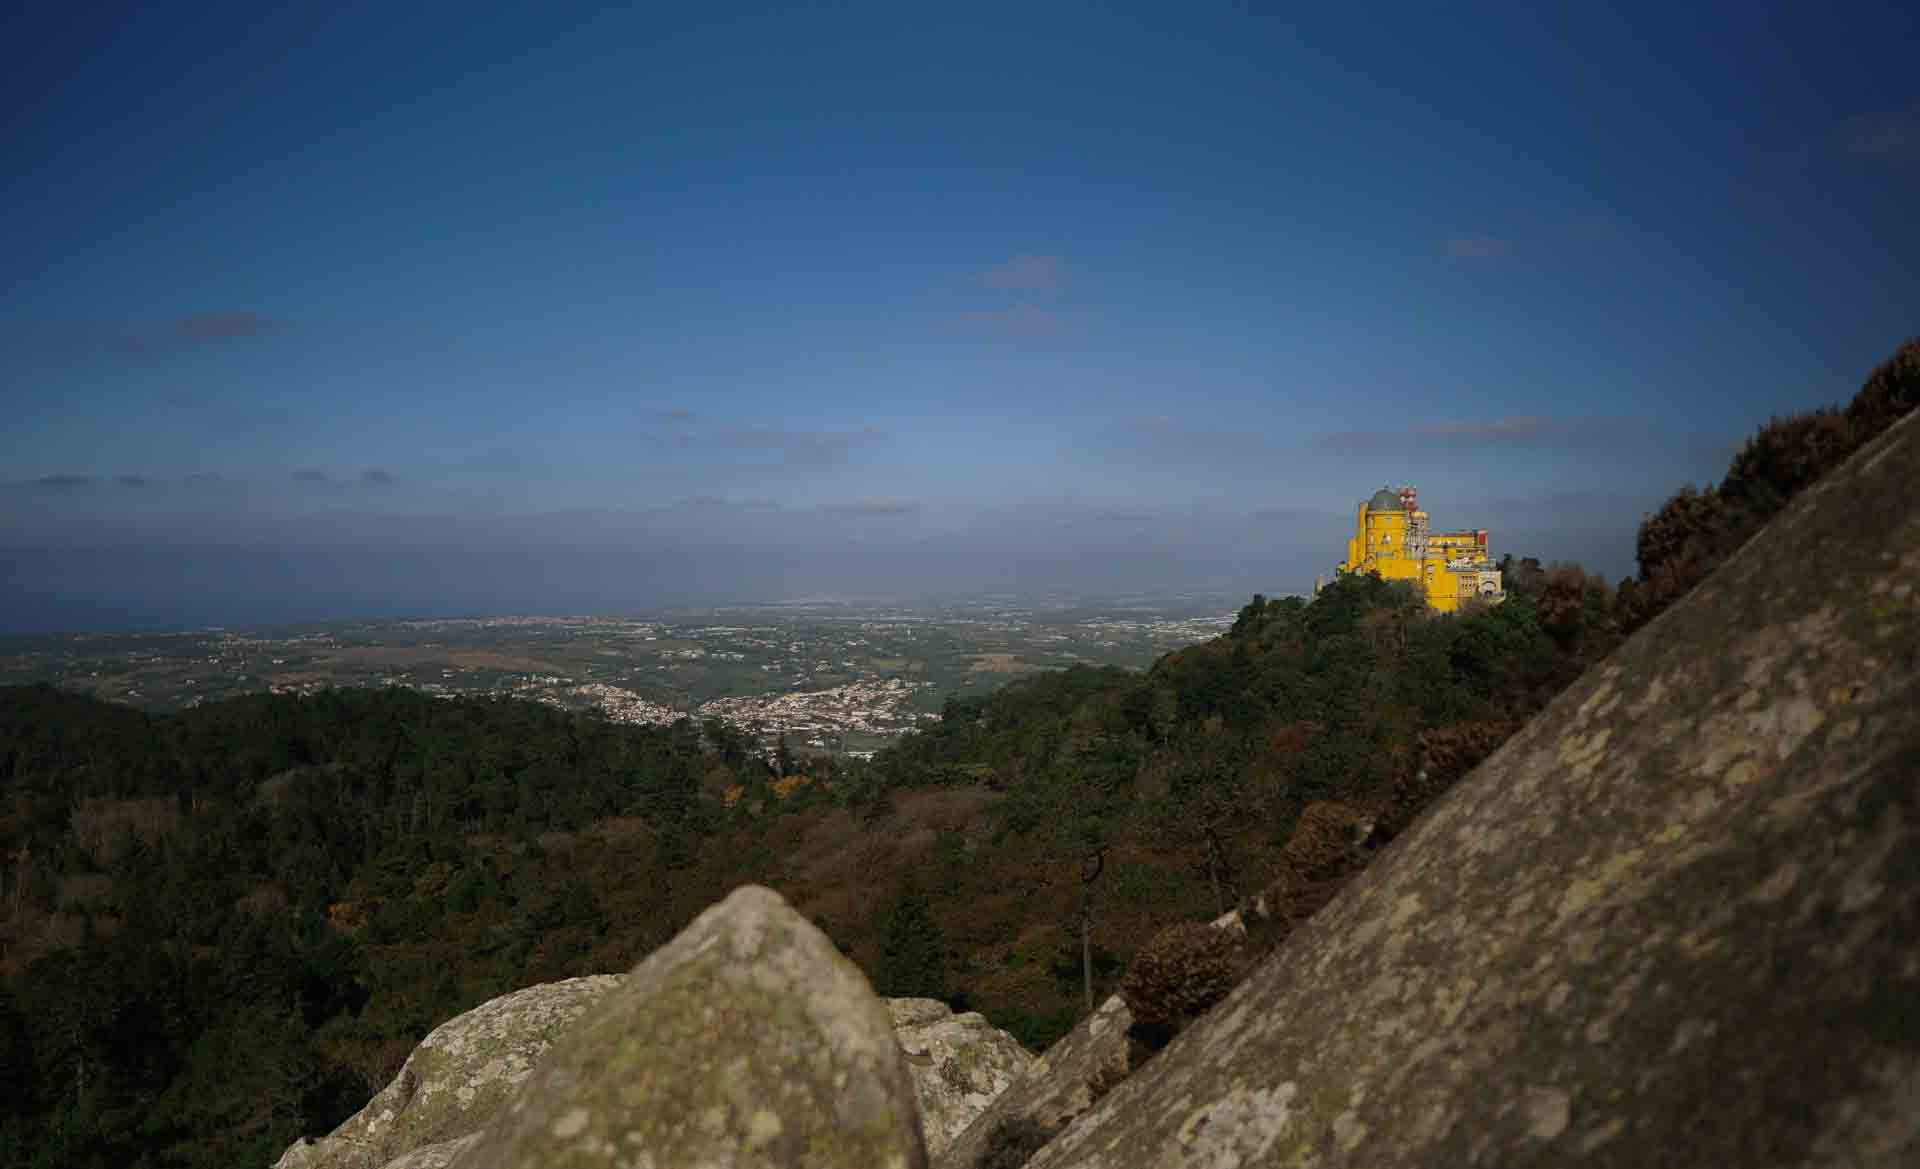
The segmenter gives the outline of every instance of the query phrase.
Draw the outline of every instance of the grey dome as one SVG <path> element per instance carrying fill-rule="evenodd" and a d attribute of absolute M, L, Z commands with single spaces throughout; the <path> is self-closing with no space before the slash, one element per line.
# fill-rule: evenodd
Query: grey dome
<path fill-rule="evenodd" d="M 1368 502 L 1367 506 L 1369 510 L 1377 511 L 1384 510 L 1403 510 L 1403 505 L 1400 497 L 1389 489 L 1383 488 L 1374 494 Z"/>

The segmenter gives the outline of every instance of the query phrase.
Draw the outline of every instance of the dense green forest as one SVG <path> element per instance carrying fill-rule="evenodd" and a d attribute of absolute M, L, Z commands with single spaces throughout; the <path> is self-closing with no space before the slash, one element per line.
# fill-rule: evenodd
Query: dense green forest
<path fill-rule="evenodd" d="M 1436 617 L 1405 586 L 1343 578 L 1313 600 L 1253 598 L 1225 637 L 1166 656 L 1144 674 L 1083 668 L 1025 679 L 990 695 L 949 702 L 941 722 L 863 765 L 762 757 L 723 724 L 638 728 L 516 701 L 442 700 L 402 690 L 249 697 L 156 717 L 41 687 L 0 690 L 0 1161 L 21 1166 L 267 1165 L 295 1136 L 325 1132 L 385 1083 L 426 1030 L 467 1007 L 526 984 L 630 966 L 734 885 L 750 879 L 777 887 L 865 968 L 883 994 L 931 994 L 978 1010 L 1036 1048 L 1061 1035 L 1161 926 L 1213 916 L 1284 877 L 1307 877 L 1322 901 L 1365 850 L 1329 868 L 1302 841 L 1349 811 L 1377 846 L 1582 671 L 1689 589 L 1800 490 L 1920 400 L 1920 343 L 1908 342 L 1844 408 L 1772 422 L 1751 440 L 1716 487 L 1683 490 L 1641 527 L 1638 575 L 1614 587 L 1573 565 L 1507 559 L 1507 602 Z"/>

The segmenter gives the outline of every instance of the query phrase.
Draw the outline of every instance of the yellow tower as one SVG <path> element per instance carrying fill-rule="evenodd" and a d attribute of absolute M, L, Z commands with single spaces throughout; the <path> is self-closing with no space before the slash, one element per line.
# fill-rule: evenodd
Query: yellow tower
<path fill-rule="evenodd" d="M 1456 611 L 1462 602 L 1476 597 L 1496 602 L 1504 598 L 1501 573 L 1489 563 L 1486 529 L 1431 532 L 1428 513 L 1418 508 L 1415 488 L 1383 488 L 1359 505 L 1354 536 L 1348 541 L 1346 557 L 1336 569 L 1340 575 L 1374 573 L 1389 581 L 1402 580 L 1415 584 L 1431 608 L 1444 612 Z"/>

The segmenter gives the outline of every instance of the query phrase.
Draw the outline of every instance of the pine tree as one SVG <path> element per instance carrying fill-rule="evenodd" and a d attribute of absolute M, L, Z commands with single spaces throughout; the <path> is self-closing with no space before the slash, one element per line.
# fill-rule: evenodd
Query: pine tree
<path fill-rule="evenodd" d="M 944 935 L 933 918 L 927 900 L 916 888 L 908 886 L 887 917 L 878 982 L 881 993 L 893 997 L 923 997 L 943 1000 L 948 997 L 947 976 L 948 951 Z"/>

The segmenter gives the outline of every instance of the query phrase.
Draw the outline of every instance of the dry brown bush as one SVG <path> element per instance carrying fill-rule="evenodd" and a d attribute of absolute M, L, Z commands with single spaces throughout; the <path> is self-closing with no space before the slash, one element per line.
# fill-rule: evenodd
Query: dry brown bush
<path fill-rule="evenodd" d="M 1389 841 L 1405 830 L 1419 813 L 1502 744 L 1516 729 L 1512 722 L 1499 720 L 1456 724 L 1424 731 L 1417 737 L 1414 767 L 1396 782 L 1374 825 L 1373 839 L 1377 844 Z"/>
<path fill-rule="evenodd" d="M 1374 820 L 1373 813 L 1339 801 L 1316 801 L 1307 805 L 1301 812 L 1282 851 L 1283 860 L 1294 876 L 1310 883 L 1350 868 L 1357 847 L 1368 835 Z"/>
<path fill-rule="evenodd" d="M 1243 972 L 1245 947 L 1239 934 L 1199 922 L 1185 922 L 1169 926 L 1156 933 L 1136 955 L 1123 980 L 1120 993 L 1132 1013 L 1135 1035 L 1158 1047 L 1229 993 Z"/>

